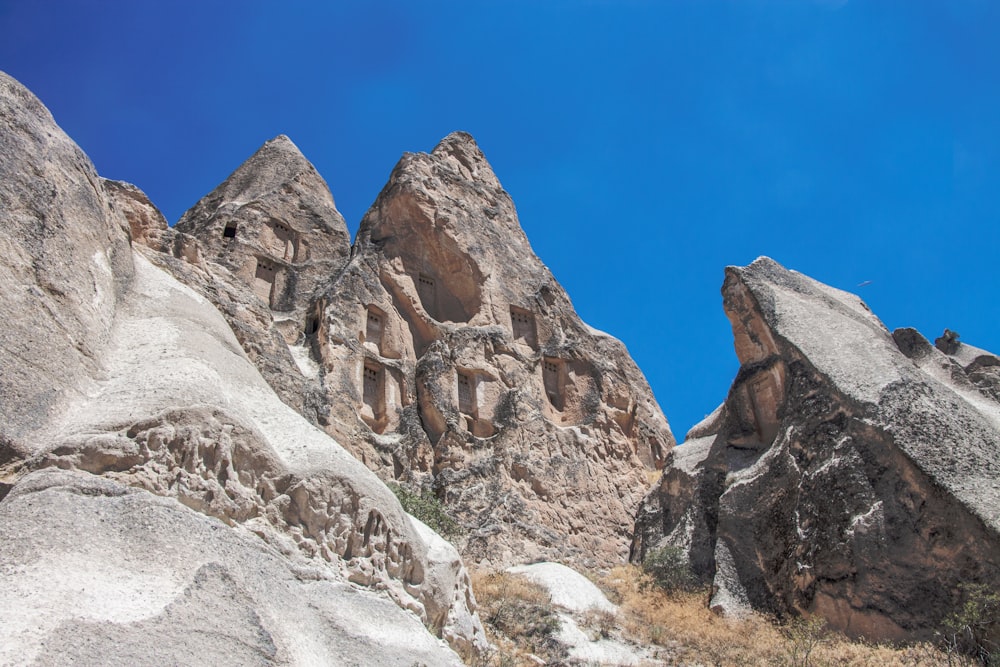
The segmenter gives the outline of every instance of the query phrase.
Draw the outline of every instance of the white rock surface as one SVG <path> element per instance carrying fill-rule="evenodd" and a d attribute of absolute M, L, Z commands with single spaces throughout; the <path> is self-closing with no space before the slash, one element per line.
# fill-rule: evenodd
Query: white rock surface
<path fill-rule="evenodd" d="M 26 475 L 0 506 L 0 665 L 84 665 L 129 666 L 141 664 L 256 665 L 459 665 L 463 662 L 441 641 L 430 636 L 415 615 L 404 612 L 383 595 L 351 585 L 327 569 L 297 564 L 242 527 L 232 528 L 167 499 L 86 473 L 47 469 Z"/>
<path fill-rule="evenodd" d="M 426 630 L 473 656 L 486 645 L 468 578 L 456 551 L 437 536 L 416 529 L 392 493 L 365 466 L 280 400 L 252 363 L 228 323 L 210 301 L 156 267 L 129 247 L 129 224 L 124 213 L 139 200 L 99 181 L 92 165 L 27 89 L 0 73 L 0 145 L 3 149 L 0 217 L 0 310 L 6 321 L 0 345 L 0 603 L 0 664 L 413 664 L 457 664 L 457 656 Z"/>
<path fill-rule="evenodd" d="M 595 584 L 578 572 L 562 564 L 551 562 L 542 562 L 508 568 L 509 572 L 522 575 L 547 589 L 554 603 L 572 612 L 583 613 L 591 609 L 612 612 L 618 610 L 606 597 Z"/>
<path fill-rule="evenodd" d="M 593 637 L 583 630 L 580 625 L 590 613 L 616 614 L 618 610 L 595 584 L 578 572 L 562 564 L 551 562 L 541 562 L 507 568 L 508 572 L 522 575 L 546 589 L 550 596 L 552 603 L 562 609 L 557 613 L 561 627 L 554 637 L 561 643 L 567 646 L 570 664 L 603 665 L 632 665 L 649 664 L 650 655 L 640 647 L 608 637 Z"/>

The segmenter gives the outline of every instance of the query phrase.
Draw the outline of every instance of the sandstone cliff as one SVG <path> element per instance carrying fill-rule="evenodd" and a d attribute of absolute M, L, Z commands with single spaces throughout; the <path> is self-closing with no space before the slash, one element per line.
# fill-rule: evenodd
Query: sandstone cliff
<path fill-rule="evenodd" d="M 660 467 L 674 443 L 670 430 L 645 380 L 620 342 L 583 324 L 565 292 L 533 252 L 519 224 L 513 204 L 471 136 L 457 132 L 444 139 L 430 154 L 405 154 L 361 224 L 349 264 L 318 301 L 321 318 L 313 343 L 336 428 L 355 455 L 383 476 L 432 487 L 470 530 L 467 556 L 499 565 L 532 558 L 560 558 L 592 565 L 612 563 L 625 557 L 634 513 L 646 485 L 646 471 Z"/>
<path fill-rule="evenodd" d="M 685 548 L 696 573 L 715 583 L 714 606 L 732 611 L 746 604 L 778 613 L 812 612 L 825 617 L 833 627 L 871 638 L 925 638 L 958 603 L 961 582 L 993 585 L 1000 580 L 1000 414 L 995 381 L 1000 359 L 959 343 L 946 355 L 909 328 L 890 333 L 857 296 L 827 287 L 763 257 L 746 268 L 728 267 L 722 293 L 741 367 L 723 405 L 689 433 L 657 488 L 647 497 L 637 523 L 632 557 L 639 559 L 653 546 L 668 544 Z"/>
<path fill-rule="evenodd" d="M 384 479 L 433 490 L 456 513 L 469 532 L 465 554 L 500 565 L 541 557 L 609 564 L 626 556 L 634 513 L 645 489 L 647 471 L 659 468 L 675 442 L 645 380 L 620 342 L 583 324 L 553 276 L 531 250 L 510 199 L 471 136 L 455 132 L 429 154 L 405 154 L 384 189 L 362 221 L 348 261 L 332 271 L 347 253 L 340 230 L 318 255 L 319 241 L 310 241 L 313 255 L 333 258 L 321 275 L 304 277 L 295 250 L 273 242 L 278 227 L 304 231 L 309 220 L 287 223 L 302 208 L 334 214 L 326 186 L 316 177 L 290 192 L 274 174 L 288 171 L 271 163 L 287 160 L 290 142 L 281 138 L 267 145 L 182 219 L 176 230 L 195 240 L 207 272 L 233 284 L 255 281 L 261 318 L 256 322 L 258 339 L 266 326 L 280 330 L 305 389 L 280 393 L 293 408 L 302 409 Z M 287 363 L 264 376 L 281 388 L 289 384 Z M 273 282 L 260 278 L 262 262 L 277 267 Z M 251 355 L 259 365 L 282 356 L 272 348 L 266 355 Z M 233 211 L 251 211 L 252 217 L 233 224 Z M 268 196 L 281 191 L 280 205 Z M 219 291 L 208 284 L 198 291 Z"/>
<path fill-rule="evenodd" d="M 359 651 L 378 664 L 457 664 L 458 657 L 419 625 L 474 654 L 485 642 L 465 571 L 454 548 L 403 512 L 395 497 L 368 469 L 279 399 L 243 350 L 254 336 L 266 341 L 272 332 L 272 308 L 300 309 L 292 289 L 265 306 L 242 342 L 230 326 L 240 308 L 232 306 L 228 322 L 211 303 L 243 299 L 241 267 L 212 269 L 195 239 L 162 227 L 162 219 L 137 188 L 100 180 L 89 162 L 30 92 L 0 72 L 0 264 L 0 306 L 6 322 L 0 342 L 0 572 L 0 663 L 62 662 L 316 664 L 355 659 Z M 307 285 L 344 260 L 335 234 L 323 226 L 332 215 L 332 200 L 294 197 L 301 216 L 289 222 L 311 249 L 305 257 L 296 244 L 289 263 Z M 284 139 L 264 148 L 291 156 L 290 190 L 313 177 Z M 150 262 L 142 252 L 203 288 L 208 300 Z M 130 248 L 129 235 L 167 253 Z M 257 223 L 253 213 L 226 212 L 247 226 Z M 249 177 L 243 193 L 252 191 L 259 181 Z M 403 632 L 395 643 L 385 633 Z"/>

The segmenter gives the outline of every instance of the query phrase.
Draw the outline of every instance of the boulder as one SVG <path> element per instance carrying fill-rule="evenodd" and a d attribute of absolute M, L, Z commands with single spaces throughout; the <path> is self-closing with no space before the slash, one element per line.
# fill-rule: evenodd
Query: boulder
<path fill-rule="evenodd" d="M 695 574 L 715 584 L 714 605 L 721 611 L 737 611 L 748 606 L 779 614 L 819 614 L 835 629 L 872 639 L 929 638 L 961 600 L 962 584 L 996 585 L 1000 575 L 1000 404 L 987 383 L 977 384 L 971 369 L 993 368 L 989 353 L 975 353 L 958 343 L 947 356 L 912 329 L 890 333 L 857 296 L 828 287 L 762 257 L 748 267 L 727 267 L 723 296 L 741 366 L 722 407 L 690 433 L 638 515 L 632 557 L 640 561 L 650 548 L 671 544 L 686 549 Z"/>

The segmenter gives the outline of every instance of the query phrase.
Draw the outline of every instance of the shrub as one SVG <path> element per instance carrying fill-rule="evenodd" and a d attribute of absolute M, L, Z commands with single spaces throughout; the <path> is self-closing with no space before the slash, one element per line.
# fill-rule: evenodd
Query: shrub
<path fill-rule="evenodd" d="M 442 503 L 430 490 L 413 491 L 396 483 L 388 483 L 389 487 L 397 497 L 404 510 L 424 523 L 446 539 L 454 540 L 461 536 L 464 532 L 460 524 L 454 520 Z"/>
<path fill-rule="evenodd" d="M 811 663 L 811 656 L 817 647 L 826 640 L 828 635 L 826 623 L 822 618 L 815 616 L 810 618 L 798 617 L 789 622 L 783 629 L 783 634 L 787 640 L 787 652 L 792 666 L 799 667 L 808 667 Z"/>
<path fill-rule="evenodd" d="M 691 571 L 687 555 L 684 550 L 678 547 L 669 545 L 648 550 L 642 564 L 642 570 L 650 579 L 652 584 L 668 593 L 679 592 L 691 592 L 697 588 L 697 581 Z"/>
<path fill-rule="evenodd" d="M 945 651 L 951 656 L 958 654 L 969 656 L 978 663 L 989 667 L 1000 666 L 1000 609 L 1000 594 L 981 584 L 960 584 L 962 602 L 956 611 L 949 615 L 944 622 L 943 642 Z"/>

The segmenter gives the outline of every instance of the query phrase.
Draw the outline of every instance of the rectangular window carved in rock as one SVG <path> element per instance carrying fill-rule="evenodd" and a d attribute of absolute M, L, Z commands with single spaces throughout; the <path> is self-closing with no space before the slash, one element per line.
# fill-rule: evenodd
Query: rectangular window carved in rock
<path fill-rule="evenodd" d="M 457 375 L 458 399 L 459 411 L 463 413 L 475 416 L 476 412 L 475 387 L 475 379 L 469 374 L 459 371 Z"/>
<path fill-rule="evenodd" d="M 545 358 L 542 363 L 543 369 L 543 384 L 546 395 L 550 403 L 556 410 L 563 410 L 563 393 L 562 362 L 558 360 Z"/>
<path fill-rule="evenodd" d="M 270 306 L 273 287 L 275 281 L 276 267 L 271 263 L 265 260 L 258 259 L 255 273 L 254 288 L 255 294 Z"/>
<path fill-rule="evenodd" d="M 384 402 L 382 376 L 382 369 L 373 364 L 365 363 L 363 371 L 363 401 L 371 410 L 373 415 L 376 419 L 381 418 L 384 408 Z"/>
<path fill-rule="evenodd" d="M 378 309 L 373 306 L 368 306 L 366 319 L 365 342 L 373 343 L 377 348 L 381 349 L 382 341 L 384 316 Z"/>
<path fill-rule="evenodd" d="M 223 236 L 225 238 L 235 238 L 236 236 L 238 226 L 236 222 L 231 221 L 226 224 L 224 229 Z"/>
<path fill-rule="evenodd" d="M 537 348 L 537 335 L 534 314 L 528 311 L 511 305 L 510 312 L 512 327 L 512 333 L 515 341 L 521 341 L 533 348 Z"/>
<path fill-rule="evenodd" d="M 419 274 L 417 281 L 418 296 L 425 311 L 433 318 L 437 318 L 436 297 L 436 286 L 433 278 L 424 274 Z"/>

